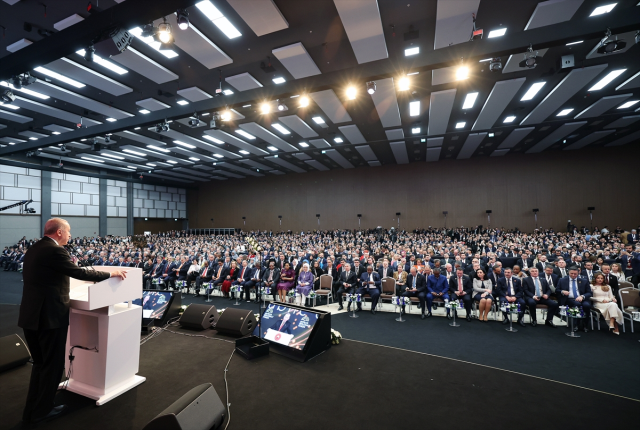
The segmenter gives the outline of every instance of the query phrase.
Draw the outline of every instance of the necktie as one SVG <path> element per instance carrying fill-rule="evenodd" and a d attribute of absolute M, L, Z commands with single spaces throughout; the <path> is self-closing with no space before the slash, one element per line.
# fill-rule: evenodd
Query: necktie
<path fill-rule="evenodd" d="M 374 280 L 372 278 L 374 277 L 371 275 L 369 277 L 369 282 L 371 282 Z M 368 285 L 368 288 L 370 288 L 370 285 Z"/>
<path fill-rule="evenodd" d="M 349 273 L 351 272 L 348 271 L 346 272 L 346 276 L 345 280 L 348 280 L 349 278 Z"/>
<path fill-rule="evenodd" d="M 540 291 L 540 287 L 539 280 L 536 276 L 536 278 L 534 278 L 535 290 L 535 294 L 538 298 L 539 297 L 541 296 Z"/>
<path fill-rule="evenodd" d="M 206 277 L 206 275 L 208 268 L 205 268 L 205 269 L 202 275 L 204 277 Z"/>
<path fill-rule="evenodd" d="M 513 296 L 514 295 L 513 292 L 512 284 L 511 279 L 508 280 L 509 284 L 509 292 L 510 292 L 509 294 Z"/>
<path fill-rule="evenodd" d="M 550 287 L 553 285 L 552 280 L 553 279 L 549 276 L 547 276 L 547 280 Z"/>
<path fill-rule="evenodd" d="M 220 277 L 221 272 L 222 268 L 223 267 L 219 268 L 218 274 L 217 277 Z"/>
<path fill-rule="evenodd" d="M 572 284 L 573 298 L 577 298 L 578 296 L 576 281 L 574 278 L 572 281 Z"/>
<path fill-rule="evenodd" d="M 244 279 L 244 276 L 245 268 L 243 268 L 240 278 L 243 279 Z"/>
<path fill-rule="evenodd" d="M 606 275 L 606 283 L 609 284 L 609 275 Z"/>
<path fill-rule="evenodd" d="M 561 273 L 564 278 L 565 274 L 565 269 L 563 269 L 565 268 L 561 269 Z"/>
<path fill-rule="evenodd" d="M 270 282 L 272 281 L 273 277 L 273 270 L 271 270 L 270 273 L 268 280 Z"/>
<path fill-rule="evenodd" d="M 413 279 L 413 287 L 415 290 L 416 286 L 416 280 L 417 276 L 416 275 Z"/>
<path fill-rule="evenodd" d="M 462 282 L 462 278 L 460 277 L 458 277 L 458 291 L 461 292 L 462 292 L 463 288 Z"/>
<path fill-rule="evenodd" d="M 281 331 L 282 327 L 283 327 L 285 323 L 284 320 L 278 330 L 279 331 Z"/>

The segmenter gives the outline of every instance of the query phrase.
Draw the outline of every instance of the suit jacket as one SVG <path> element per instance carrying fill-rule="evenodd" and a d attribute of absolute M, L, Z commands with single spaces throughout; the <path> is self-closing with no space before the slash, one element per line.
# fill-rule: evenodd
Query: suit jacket
<path fill-rule="evenodd" d="M 210 282 L 214 271 L 210 266 L 208 267 L 204 267 L 200 270 L 199 275 L 203 282 Z M 205 270 L 206 268 L 206 275 L 203 276 Z"/>
<path fill-rule="evenodd" d="M 346 270 L 341 272 L 339 282 L 339 287 L 343 287 L 343 283 L 347 283 L 350 287 L 354 287 L 357 286 L 357 281 L 358 279 L 356 274 L 357 273 L 352 270 L 350 270 L 348 278 Z"/>
<path fill-rule="evenodd" d="M 629 233 L 628 235 L 627 233 L 627 243 L 632 244 L 634 244 L 638 242 L 638 238 L 639 238 L 638 234 L 632 235 L 634 234 Z"/>
<path fill-rule="evenodd" d="M 381 287 L 381 281 L 380 277 L 378 273 L 374 271 L 371 275 L 372 275 L 374 283 L 373 287 L 372 285 L 368 284 L 369 278 L 368 272 L 366 272 L 361 275 L 360 282 L 360 287 L 365 288 L 376 288 L 380 289 Z"/>
<path fill-rule="evenodd" d="M 243 268 L 241 267 L 237 269 L 237 276 L 236 281 L 237 283 L 242 284 L 247 281 L 251 279 L 251 277 L 252 269 L 248 267 L 244 268 L 244 274 L 241 272 L 243 272 Z"/>
<path fill-rule="evenodd" d="M 257 279 L 261 280 L 258 282 L 261 282 L 264 274 L 264 271 L 268 269 L 262 268 L 259 269 L 255 267 L 252 269 L 250 274 L 249 277 L 252 281 L 253 279 Z"/>
<path fill-rule="evenodd" d="M 523 293 L 521 280 L 516 277 L 512 276 L 511 278 L 513 289 L 514 294 L 509 294 L 508 282 L 506 277 L 500 278 L 497 283 L 495 291 L 498 297 L 514 296 L 517 298 L 523 298 Z"/>
<path fill-rule="evenodd" d="M 357 271 L 354 265 L 353 264 L 351 268 L 356 274 L 356 278 L 357 280 L 360 279 L 361 275 L 366 272 L 366 271 L 365 267 L 361 264 Z"/>
<path fill-rule="evenodd" d="M 494 289 L 497 285 L 498 280 L 504 277 L 504 275 L 502 272 L 497 278 L 494 272 L 491 272 L 488 274 L 488 278 L 492 281 Z"/>
<path fill-rule="evenodd" d="M 551 278 L 552 285 L 547 281 L 549 285 L 550 290 L 554 293 L 554 291 L 557 287 L 560 277 L 554 273 L 550 274 Z M 542 274 L 539 274 L 539 277 L 544 278 L 546 281 L 547 277 L 546 272 Z"/>
<path fill-rule="evenodd" d="M 468 295 L 472 295 L 473 289 L 472 283 L 470 277 L 467 275 L 463 275 L 462 278 L 463 289 Z M 453 297 L 455 296 L 455 293 L 458 289 L 458 279 L 456 275 L 449 278 L 449 284 L 450 296 Z"/>
<path fill-rule="evenodd" d="M 276 288 L 275 287 L 279 281 L 280 277 L 280 270 L 276 267 L 273 272 L 273 276 L 272 281 L 273 282 L 272 287 Z M 263 275 L 262 280 L 264 283 L 268 282 L 269 277 L 270 273 L 270 269 L 266 268 Z"/>
<path fill-rule="evenodd" d="M 559 279 L 563 278 L 562 273 L 560 268 L 556 267 L 553 270 L 553 274 L 555 274 Z M 564 277 L 567 277 L 568 275 L 568 270 L 565 266 L 565 273 Z"/>
<path fill-rule="evenodd" d="M 578 277 L 576 280 L 577 284 L 578 293 L 583 296 L 587 299 L 592 297 L 591 286 L 588 281 L 583 278 Z M 560 279 L 557 286 L 556 290 L 565 291 L 570 291 L 571 285 L 570 283 L 571 279 L 570 277 L 565 277 Z"/>
<path fill-rule="evenodd" d="M 590 281 L 588 274 L 586 269 L 583 269 L 580 274 L 580 276 Z M 596 272 L 597 271 L 592 269 L 591 272 L 591 274 L 592 278 L 595 274 Z"/>
<path fill-rule="evenodd" d="M 424 275 L 417 273 L 416 276 L 416 288 L 418 292 L 426 292 L 428 287 L 427 286 L 427 279 Z M 413 276 L 410 272 L 406 280 L 404 287 L 405 288 L 413 289 Z"/>
<path fill-rule="evenodd" d="M 326 274 L 332 276 L 332 284 L 334 285 L 338 285 L 339 281 L 339 274 L 336 268 L 334 267 L 330 268 L 332 269 L 327 268 L 325 271 Z"/>
<path fill-rule="evenodd" d="M 61 328 L 69 325 L 69 307 L 70 277 L 81 280 L 98 282 L 110 278 L 110 273 L 83 269 L 73 264 L 68 253 L 63 247 L 59 246 L 51 239 L 45 237 L 33 245 L 25 256 L 23 269 L 23 292 L 18 324 L 21 328 L 31 330 Z"/>
<path fill-rule="evenodd" d="M 449 287 L 446 277 L 440 275 L 437 279 L 434 275 L 430 275 L 427 279 L 427 288 L 428 292 L 433 293 L 446 293 Z"/>
<path fill-rule="evenodd" d="M 532 298 L 535 294 L 535 286 L 534 281 L 532 277 L 527 277 L 522 280 L 522 287 L 525 298 L 526 297 Z M 547 294 L 548 296 L 552 293 L 547 282 L 545 278 L 538 276 L 538 279 L 540 282 L 541 295 Z"/>
<path fill-rule="evenodd" d="M 387 276 L 385 277 L 393 277 L 393 269 L 390 267 L 388 267 L 387 270 Z M 384 277 L 383 274 L 383 267 L 380 267 L 377 271 L 381 279 Z"/>
<path fill-rule="evenodd" d="M 526 259 L 520 258 L 519 257 L 516 261 L 516 265 L 520 266 L 521 269 L 523 269 L 524 265 L 524 260 L 526 260 L 527 264 L 527 268 L 531 268 L 533 265 L 533 260 L 529 258 L 524 258 Z"/>
<path fill-rule="evenodd" d="M 212 279 L 212 280 L 216 280 L 220 279 L 221 280 L 225 280 L 227 275 L 229 274 L 230 268 L 222 266 L 222 270 L 220 272 L 220 277 L 218 278 L 215 277 L 218 275 L 218 271 L 220 270 L 220 266 L 216 266 L 218 267 L 215 267 L 213 272 Z M 213 279 L 214 278 L 216 278 L 217 279 Z"/>
<path fill-rule="evenodd" d="M 617 277 L 611 274 L 609 274 L 608 285 L 610 285 L 613 291 L 613 293 L 616 299 L 618 299 L 619 284 L 618 281 Z M 605 274 L 605 282 L 607 282 L 607 279 Z"/>
<path fill-rule="evenodd" d="M 270 327 L 273 331 L 274 330 L 289 334 L 293 334 L 291 325 L 292 325 L 290 320 L 285 323 L 284 324 L 281 330 L 280 327 L 282 325 L 283 319 L 279 319 Z"/>
<path fill-rule="evenodd" d="M 631 262 L 632 272 L 635 275 L 640 273 L 640 253 L 632 253 L 632 258 Z M 624 254 L 621 258 L 622 270 L 626 273 L 627 271 L 629 256 L 625 255 Z"/>

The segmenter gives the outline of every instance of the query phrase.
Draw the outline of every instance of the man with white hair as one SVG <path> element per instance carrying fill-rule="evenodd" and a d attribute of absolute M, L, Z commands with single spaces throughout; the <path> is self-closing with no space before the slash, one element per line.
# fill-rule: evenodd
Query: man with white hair
<path fill-rule="evenodd" d="M 71 239 L 70 226 L 66 220 L 59 218 L 52 218 L 46 222 L 42 239 L 29 248 L 29 252 L 25 255 L 23 270 L 23 294 L 20 309 L 18 325 L 23 328 L 26 342 L 30 351 L 33 362 L 30 384 L 23 416 L 23 421 L 30 423 L 47 420 L 60 415 L 65 410 L 65 405 L 55 406 L 54 401 L 60 378 L 64 368 L 66 340 L 69 322 L 70 284 L 69 278 L 98 282 L 113 277 L 123 279 L 127 276 L 124 271 L 104 272 L 89 270 L 79 267 L 72 262 L 69 254 L 63 247 Z"/>

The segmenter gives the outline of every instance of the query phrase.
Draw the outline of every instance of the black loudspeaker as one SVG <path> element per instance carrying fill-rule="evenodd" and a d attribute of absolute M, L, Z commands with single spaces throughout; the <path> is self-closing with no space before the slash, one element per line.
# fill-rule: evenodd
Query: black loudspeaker
<path fill-rule="evenodd" d="M 0 338 L 0 372 L 3 371 L 26 364 L 31 357 L 25 342 L 16 334 L 11 335 Z"/>
<path fill-rule="evenodd" d="M 256 326 L 256 320 L 252 310 L 247 310 L 231 308 L 226 308 L 217 321 L 215 328 L 219 333 L 240 337 L 245 336 L 253 332 Z"/>
<path fill-rule="evenodd" d="M 198 304 L 190 304 L 185 310 L 180 319 L 179 323 L 182 327 L 199 330 L 202 330 L 210 328 L 214 325 L 218 318 L 218 313 L 216 307 L 212 305 Z"/>
<path fill-rule="evenodd" d="M 214 430 L 220 428 L 225 416 L 225 408 L 220 398 L 217 394 L 211 383 L 206 383 L 193 388 L 158 415 L 143 428 L 143 430 Z"/>

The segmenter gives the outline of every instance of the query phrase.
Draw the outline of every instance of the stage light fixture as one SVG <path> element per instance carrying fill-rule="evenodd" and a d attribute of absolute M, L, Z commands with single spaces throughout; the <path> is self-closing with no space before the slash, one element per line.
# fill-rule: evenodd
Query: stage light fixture
<path fill-rule="evenodd" d="M 626 47 L 627 43 L 623 40 L 619 40 L 616 38 L 615 40 L 605 41 L 607 42 L 602 42 L 600 47 L 595 51 L 599 54 L 604 55 L 620 51 Z M 636 37 L 637 40 L 637 34 Z"/>
<path fill-rule="evenodd" d="M 144 38 L 151 37 L 155 36 L 158 30 L 154 25 L 150 23 L 143 26 L 142 29 L 141 37 Z"/>
<path fill-rule="evenodd" d="M 217 112 L 213 114 L 209 124 L 210 128 L 214 130 L 218 130 L 222 127 L 220 115 Z"/>
<path fill-rule="evenodd" d="M 230 121 L 231 119 L 231 111 L 227 109 L 221 113 L 220 117 L 222 121 Z"/>
<path fill-rule="evenodd" d="M 7 90 L 3 91 L 1 96 L 0 97 L 0 101 L 3 103 L 11 103 L 15 101 L 15 96 L 11 90 Z"/>
<path fill-rule="evenodd" d="M 155 126 L 155 131 L 158 133 L 164 132 L 168 132 L 170 129 L 168 122 L 166 120 L 161 123 L 160 123 Z"/>
<path fill-rule="evenodd" d="M 460 66 L 456 71 L 456 80 L 464 80 L 469 78 L 469 68 L 466 66 Z"/>
<path fill-rule="evenodd" d="M 346 96 L 348 100 L 353 100 L 355 99 L 357 95 L 357 91 L 355 87 L 353 86 L 349 86 L 346 90 Z"/>
<path fill-rule="evenodd" d="M 178 26 L 181 30 L 185 30 L 189 28 L 190 24 L 188 11 L 185 9 L 179 9 L 176 13 Z"/>
<path fill-rule="evenodd" d="M 398 84 L 398 90 L 401 91 L 406 91 L 410 89 L 410 79 L 407 77 L 403 77 L 399 79 Z"/>
<path fill-rule="evenodd" d="M 278 110 L 279 111 L 283 111 L 288 110 L 286 105 L 282 102 L 278 100 L 277 106 Z"/>
<path fill-rule="evenodd" d="M 308 107 L 310 102 L 309 97 L 304 95 L 299 98 L 299 107 L 304 108 L 304 107 Z"/>
<path fill-rule="evenodd" d="M 166 18 L 163 23 L 159 24 L 158 27 L 157 35 L 160 42 L 166 44 L 172 42 L 173 39 L 172 32 L 171 24 L 166 22 Z"/>
<path fill-rule="evenodd" d="M 371 95 L 375 93 L 376 89 L 376 83 L 372 81 L 366 83 L 367 93 Z"/>
<path fill-rule="evenodd" d="M 260 112 L 263 114 L 269 114 L 271 111 L 271 107 L 269 103 L 265 102 L 266 103 L 262 103 L 260 107 Z"/>
<path fill-rule="evenodd" d="M 502 63 L 500 58 L 494 58 L 490 60 L 490 63 L 489 68 L 491 72 L 500 72 L 502 69 Z"/>

